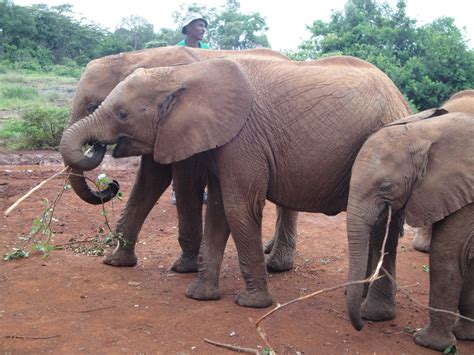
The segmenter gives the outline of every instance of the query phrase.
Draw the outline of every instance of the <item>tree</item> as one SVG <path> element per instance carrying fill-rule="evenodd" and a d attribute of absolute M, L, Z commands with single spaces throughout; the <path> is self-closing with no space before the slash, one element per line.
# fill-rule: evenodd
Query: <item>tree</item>
<path fill-rule="evenodd" d="M 243 14 L 240 10 L 240 3 L 237 1 L 229 0 L 223 10 L 217 14 L 215 20 L 209 24 L 209 42 L 212 48 L 229 49 L 235 50 L 262 47 L 270 47 L 269 43 L 265 33 L 268 29 L 265 19 L 258 13 Z"/>
<path fill-rule="evenodd" d="M 122 19 L 121 26 L 115 30 L 114 34 L 117 38 L 120 42 L 120 40 L 127 44 L 132 50 L 143 49 L 146 43 L 152 41 L 155 37 L 153 25 L 147 22 L 144 18 L 135 15 L 131 15 Z"/>
<path fill-rule="evenodd" d="M 297 59 L 315 58 L 329 55 L 340 54 L 356 56 L 372 63 L 384 71 L 418 109 L 425 109 L 441 105 L 452 93 L 474 86 L 474 53 L 467 48 L 465 39 L 451 18 L 442 18 L 422 27 L 418 27 L 415 20 L 406 16 L 406 0 L 398 0 L 396 8 L 392 9 L 387 3 L 381 3 L 375 0 L 348 0 L 343 11 L 336 11 L 332 13 L 330 22 L 316 21 L 308 28 L 312 35 L 310 39 L 302 44 L 297 51 L 290 53 L 291 57 Z"/>

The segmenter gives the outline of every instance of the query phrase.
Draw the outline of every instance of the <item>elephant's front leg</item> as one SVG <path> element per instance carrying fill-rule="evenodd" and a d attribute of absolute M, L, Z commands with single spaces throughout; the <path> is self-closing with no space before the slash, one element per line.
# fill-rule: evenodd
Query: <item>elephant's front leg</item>
<path fill-rule="evenodd" d="M 462 283 L 462 277 L 458 262 L 458 256 L 453 247 L 448 247 L 442 243 L 438 243 L 437 238 L 441 239 L 449 235 L 437 235 L 437 225 L 434 225 L 430 254 L 430 283 L 429 306 L 433 308 L 446 310 L 453 312 L 453 314 L 443 313 L 430 310 L 430 320 L 429 325 L 414 333 L 414 340 L 416 344 L 441 351 L 456 343 L 456 339 L 451 330 L 456 318 L 454 314 L 457 310 L 460 298 Z"/>
<path fill-rule="evenodd" d="M 176 195 L 176 201 L 178 216 L 179 235 L 178 240 L 181 247 L 182 253 L 172 266 L 172 271 L 184 273 L 198 271 L 197 260 L 202 237 L 202 217 L 203 195 L 207 180 L 207 174 L 198 158 L 193 157 L 179 163 L 175 163 L 173 167 L 173 185 Z"/>
<path fill-rule="evenodd" d="M 135 254 L 135 246 L 139 233 L 144 222 L 149 213 L 159 198 L 170 184 L 172 174 L 170 165 L 162 165 L 155 162 L 152 156 L 147 155 L 141 157 L 141 163 L 137 175 L 135 183 L 125 207 L 122 211 L 116 226 L 116 234 L 118 238 L 118 243 L 116 248 L 104 258 L 104 263 L 113 266 L 135 266 L 137 263 L 137 258 Z"/>
<path fill-rule="evenodd" d="M 465 275 L 462 288 L 458 309 L 460 314 L 471 319 L 474 319 L 474 260 L 470 260 L 470 265 Z M 474 322 L 464 319 L 460 318 L 455 325 L 452 330 L 457 339 L 464 340 L 469 340 L 474 341 Z"/>
<path fill-rule="evenodd" d="M 396 305 L 395 297 L 396 291 L 396 285 L 387 277 L 383 277 L 375 281 L 369 288 L 367 296 L 362 305 L 362 317 L 366 319 L 375 321 L 390 320 L 394 318 Z M 396 277 L 395 269 L 398 240 L 400 236 L 402 225 L 402 218 L 397 214 L 392 219 L 385 247 L 385 254 L 383 262 L 384 269 L 394 278 Z M 374 228 L 372 233 L 377 234 L 371 236 L 370 250 L 371 261 L 369 264 L 373 269 L 377 265 L 381 255 L 381 249 L 385 233 L 385 225 L 379 225 Z M 385 272 L 381 271 L 381 275 L 383 276 Z"/>
<path fill-rule="evenodd" d="M 294 262 L 294 256 L 296 247 L 297 221 L 298 213 L 294 211 L 277 206 L 277 218 L 274 237 L 265 245 L 265 252 L 270 254 L 266 262 L 268 271 L 280 272 L 292 269 Z"/>
<path fill-rule="evenodd" d="M 186 292 L 187 297 L 199 300 L 209 300 L 220 299 L 221 295 L 219 287 L 219 276 L 225 248 L 230 232 L 223 206 L 221 190 L 219 183 L 214 176 L 210 176 L 208 188 L 208 205 L 206 215 L 204 233 L 204 237 L 201 243 L 198 260 L 198 273 L 197 277 L 189 286 Z"/>

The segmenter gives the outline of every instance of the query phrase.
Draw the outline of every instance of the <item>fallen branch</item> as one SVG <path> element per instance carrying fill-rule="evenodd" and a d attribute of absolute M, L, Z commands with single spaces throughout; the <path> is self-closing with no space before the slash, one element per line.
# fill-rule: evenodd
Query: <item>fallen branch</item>
<path fill-rule="evenodd" d="M 106 306 L 92 309 L 80 311 L 76 311 L 79 313 L 88 313 L 96 311 L 101 310 L 107 309 L 115 307 L 114 305 L 109 305 L 111 306 Z"/>
<path fill-rule="evenodd" d="M 226 349 L 235 351 L 241 353 L 246 353 L 259 354 L 259 351 L 255 349 L 249 348 L 245 348 L 228 344 L 222 343 L 221 343 L 207 339 L 204 339 L 204 341 L 215 346 L 224 348 Z"/>
<path fill-rule="evenodd" d="M 8 339 L 22 339 L 35 340 L 52 339 L 50 338 L 60 337 L 60 335 L 46 336 L 30 336 L 12 335 L 8 335 L 4 337 Z"/>
<path fill-rule="evenodd" d="M 301 297 L 292 300 L 283 304 L 277 304 L 276 307 L 259 318 L 255 324 L 255 326 L 261 337 L 267 346 L 272 350 L 271 346 L 267 340 L 263 331 L 260 324 L 263 320 L 275 312 L 289 305 L 315 296 L 322 293 L 331 291 L 351 285 L 367 283 L 371 284 L 375 281 L 379 279 L 384 276 L 379 276 L 380 270 L 381 270 L 385 254 L 385 248 L 388 237 L 392 214 L 391 207 L 389 207 L 385 234 L 380 252 L 381 254 L 379 261 L 375 270 L 372 275 L 367 278 L 363 280 L 359 280 L 353 281 L 327 288 L 322 289 Z"/>
<path fill-rule="evenodd" d="M 439 309 L 428 306 L 426 306 L 419 302 L 415 299 L 406 291 L 404 287 L 399 286 L 393 276 L 386 271 L 385 268 L 382 268 L 386 275 L 400 290 L 403 293 L 408 297 L 408 299 L 416 305 L 423 309 L 432 310 L 430 311 L 445 313 L 456 316 L 471 322 L 474 322 L 474 319 L 464 316 L 454 312 L 442 309 Z"/>
<path fill-rule="evenodd" d="M 71 169 L 68 165 L 60 171 L 52 175 L 52 176 L 41 182 L 36 186 L 28 191 L 28 192 L 21 197 L 11 206 L 3 213 L 6 217 L 12 211 L 24 200 L 29 196 L 39 189 L 45 184 L 63 173 L 68 170 L 69 173 Z M 83 154 L 87 154 L 91 151 L 92 147 L 89 147 Z"/>
<path fill-rule="evenodd" d="M 19 204 L 32 194 L 39 189 L 45 184 L 55 178 L 59 176 L 69 169 L 68 165 L 67 167 L 65 167 L 65 168 L 39 183 L 38 185 L 31 189 L 8 208 L 4 213 L 5 216 L 8 216 L 10 212 L 14 210 Z"/>

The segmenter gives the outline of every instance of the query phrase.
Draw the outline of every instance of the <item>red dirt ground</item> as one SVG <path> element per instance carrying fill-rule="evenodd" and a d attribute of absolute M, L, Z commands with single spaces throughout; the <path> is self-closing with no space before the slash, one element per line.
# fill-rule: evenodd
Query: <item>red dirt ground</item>
<path fill-rule="evenodd" d="M 140 264 L 133 268 L 115 268 L 102 264 L 102 258 L 77 254 L 71 249 L 53 251 L 47 259 L 34 252 L 26 259 L 0 263 L 0 351 L 6 353 L 169 353 L 191 354 L 232 353 L 204 342 L 205 338 L 232 345 L 260 350 L 266 345 L 252 323 L 270 309 L 245 309 L 234 304 L 234 296 L 243 287 L 234 244 L 230 241 L 226 251 L 221 277 L 222 299 L 218 301 L 204 302 L 187 299 L 183 293 L 195 274 L 178 274 L 170 271 L 170 266 L 179 253 L 176 212 L 168 191 L 154 209 L 143 227 L 137 249 Z M 415 345 L 410 331 L 423 326 L 428 321 L 428 312 L 417 307 L 400 291 L 397 296 L 397 317 L 392 321 L 367 324 L 361 332 L 356 332 L 347 319 L 343 288 L 289 306 L 278 311 L 262 322 L 262 326 L 272 347 L 280 354 L 429 354 L 434 352 Z M 269 287 L 276 303 L 283 303 L 319 289 L 345 283 L 347 275 L 347 247 L 345 231 L 345 213 L 330 217 L 319 214 L 301 213 L 299 220 L 296 264 L 294 269 L 285 273 L 269 275 Z M 0 206 L 3 212 L 25 192 L 62 168 L 57 153 L 34 152 L 21 155 L 0 154 Z M 91 206 L 82 201 L 69 189 L 62 197 L 54 214 L 53 230 L 56 244 L 68 242 L 71 238 L 82 239 L 93 237 L 104 224 L 100 206 Z M 19 245 L 18 237 L 30 231 L 33 219 L 41 214 L 43 197 L 53 201 L 62 185 L 62 179 L 55 179 L 27 199 L 6 218 L 2 212 L 1 235 L 2 254 Z M 413 231 L 408 228 L 399 245 L 398 281 L 415 299 L 426 305 L 428 301 L 428 275 L 423 266 L 428 264 L 428 256 L 412 250 Z M 133 182 L 137 163 L 133 160 L 118 160 L 101 168 L 110 176 L 119 180 L 126 200 Z M 265 209 L 263 234 L 266 241 L 272 235 L 276 209 L 269 202 Z M 462 354 L 474 354 L 474 343 L 459 342 L 458 347 Z M 125 202 L 117 202 L 115 206 L 116 217 Z M 10 165 L 18 162 L 35 165 Z"/>

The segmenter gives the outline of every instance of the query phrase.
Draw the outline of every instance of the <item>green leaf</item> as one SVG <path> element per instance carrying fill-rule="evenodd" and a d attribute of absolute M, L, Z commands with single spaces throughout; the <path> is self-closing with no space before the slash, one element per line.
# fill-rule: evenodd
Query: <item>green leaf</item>
<path fill-rule="evenodd" d="M 13 248 L 12 252 L 4 254 L 3 259 L 5 261 L 10 261 L 16 259 L 27 258 L 29 255 L 30 254 L 26 251 L 22 249 L 18 248 Z"/>

